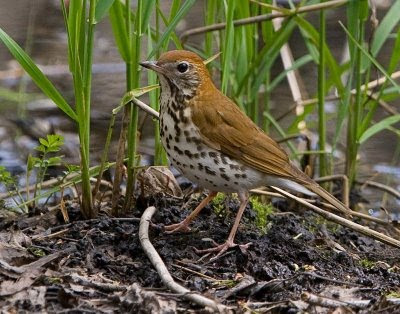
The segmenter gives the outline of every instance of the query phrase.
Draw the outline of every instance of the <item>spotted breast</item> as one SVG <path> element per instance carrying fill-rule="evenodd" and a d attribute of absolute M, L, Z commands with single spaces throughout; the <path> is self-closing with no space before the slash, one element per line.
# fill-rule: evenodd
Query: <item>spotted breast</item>
<path fill-rule="evenodd" d="M 185 177 L 202 187 L 211 190 L 216 190 L 224 192 L 235 192 L 252 188 L 262 185 L 265 180 L 265 176 L 258 172 L 204 144 L 198 129 L 192 121 L 189 100 L 197 95 L 185 95 L 173 85 L 168 83 L 165 79 L 161 78 L 162 92 L 160 98 L 160 132 L 161 140 L 169 159 L 173 166 L 179 170 Z"/>

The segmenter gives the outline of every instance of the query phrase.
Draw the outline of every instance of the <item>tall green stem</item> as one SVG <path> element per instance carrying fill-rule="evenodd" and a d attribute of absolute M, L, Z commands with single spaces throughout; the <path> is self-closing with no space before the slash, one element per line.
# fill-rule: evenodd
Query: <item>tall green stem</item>
<path fill-rule="evenodd" d="M 143 1 L 139 0 L 138 3 L 135 19 L 135 35 L 132 31 L 131 20 L 130 0 L 126 0 L 127 15 L 126 18 L 126 28 L 128 33 L 129 49 L 131 52 L 131 57 L 127 63 L 127 92 L 139 86 L 139 73 L 138 64 L 140 60 L 142 28 L 141 30 L 142 7 Z M 126 212 L 131 208 L 133 201 L 133 194 L 135 179 L 136 153 L 137 143 L 138 110 L 138 109 L 132 102 L 130 105 L 130 121 L 128 131 L 128 141 L 127 154 L 128 156 L 127 183 L 126 195 L 124 207 L 124 211 Z"/>
<path fill-rule="evenodd" d="M 320 25 L 319 48 L 319 54 L 318 77 L 318 113 L 319 119 L 318 123 L 319 139 L 319 148 L 321 151 L 325 151 L 326 141 L 326 126 L 325 103 L 326 78 L 325 73 L 325 54 L 324 47 L 326 39 L 326 31 L 325 10 L 320 10 Z M 328 175 L 327 158 L 326 154 L 320 154 L 319 161 L 320 161 L 319 165 L 320 175 L 322 177 Z M 324 3 L 324 0 L 320 1 Z"/>

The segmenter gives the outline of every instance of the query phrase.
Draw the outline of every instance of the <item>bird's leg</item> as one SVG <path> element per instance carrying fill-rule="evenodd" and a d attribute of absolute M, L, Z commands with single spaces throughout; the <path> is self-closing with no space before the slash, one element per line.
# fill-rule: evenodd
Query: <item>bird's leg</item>
<path fill-rule="evenodd" d="M 217 192 L 210 192 L 210 194 L 204 199 L 201 202 L 192 213 L 179 223 L 166 226 L 164 228 L 165 232 L 170 234 L 171 233 L 178 232 L 176 231 L 186 232 L 190 231 L 189 225 L 190 223 L 201 211 L 217 194 Z"/>
<path fill-rule="evenodd" d="M 216 259 L 220 256 L 226 251 L 230 248 L 233 247 L 237 246 L 237 244 L 233 242 L 242 216 L 245 209 L 248 203 L 248 200 L 249 196 L 248 192 L 239 192 L 238 194 L 240 201 L 240 207 L 236 216 L 234 224 L 227 239 L 225 243 L 216 246 L 216 247 L 208 249 L 200 250 L 196 250 L 196 253 L 201 253 L 218 252 L 218 254 L 214 257 L 211 259 L 214 260 Z M 252 243 L 248 243 L 248 244 L 242 246 L 246 248 Z"/>

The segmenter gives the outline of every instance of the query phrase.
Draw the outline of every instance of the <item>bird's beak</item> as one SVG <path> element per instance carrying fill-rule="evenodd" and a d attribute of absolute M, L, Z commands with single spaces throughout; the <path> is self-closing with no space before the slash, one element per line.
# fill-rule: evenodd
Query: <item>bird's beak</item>
<path fill-rule="evenodd" d="M 158 66 L 156 61 L 144 61 L 139 63 L 140 65 L 148 69 L 154 70 L 154 71 L 159 73 L 163 73 L 163 68 L 159 66 Z"/>

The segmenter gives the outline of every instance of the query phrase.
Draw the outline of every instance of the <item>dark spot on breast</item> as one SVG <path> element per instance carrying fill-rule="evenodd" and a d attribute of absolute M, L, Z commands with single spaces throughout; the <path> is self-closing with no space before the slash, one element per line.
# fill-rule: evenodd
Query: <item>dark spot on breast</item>
<path fill-rule="evenodd" d="M 247 175 L 246 174 L 242 174 L 242 178 L 247 178 Z"/>
<path fill-rule="evenodd" d="M 236 181 L 233 183 L 236 185 L 238 185 L 238 182 Z"/>
<path fill-rule="evenodd" d="M 183 154 L 182 150 L 181 150 L 176 146 L 174 146 L 174 150 L 179 154 L 182 155 Z"/>
<path fill-rule="evenodd" d="M 213 160 L 216 165 L 220 164 L 219 163 L 219 160 L 216 158 L 213 159 Z"/>
<path fill-rule="evenodd" d="M 205 172 L 210 175 L 216 175 L 216 172 L 212 170 L 207 166 L 205 168 Z"/>
<path fill-rule="evenodd" d="M 190 168 L 190 169 L 194 169 L 194 167 L 191 163 Z"/>
<path fill-rule="evenodd" d="M 197 159 L 201 156 L 200 155 L 199 153 L 195 153 L 194 155 L 193 153 L 193 157 L 196 159 Z"/>
<path fill-rule="evenodd" d="M 185 130 L 184 131 L 184 135 L 187 137 L 189 137 L 190 133 L 189 131 Z"/>
<path fill-rule="evenodd" d="M 175 142 L 179 143 L 179 141 L 180 141 L 178 136 L 175 136 Z"/>
<path fill-rule="evenodd" d="M 220 169 L 219 167 L 220 172 L 224 173 L 225 172 L 225 168 L 221 167 Z"/>
<path fill-rule="evenodd" d="M 198 152 L 199 151 L 203 150 L 203 146 L 202 145 L 198 145 L 197 148 Z"/>
<path fill-rule="evenodd" d="M 216 158 L 217 156 L 218 155 L 214 152 L 209 152 L 208 155 L 212 158 Z"/>
<path fill-rule="evenodd" d="M 174 126 L 174 128 L 176 132 L 176 136 L 180 136 L 181 132 L 181 130 L 177 122 Z"/>
<path fill-rule="evenodd" d="M 221 156 L 222 163 L 226 165 L 227 163 L 228 165 L 228 158 L 226 156 L 222 155 Z"/>
<path fill-rule="evenodd" d="M 230 169 L 233 170 L 239 170 L 240 166 L 239 168 L 239 165 L 233 164 L 229 164 Z"/>
<path fill-rule="evenodd" d="M 198 180 L 200 180 L 200 177 L 196 175 L 193 176 Z"/>
<path fill-rule="evenodd" d="M 230 181 L 229 175 L 228 177 L 224 172 L 223 174 L 222 172 L 221 177 L 227 181 Z"/>
<path fill-rule="evenodd" d="M 241 174 L 235 174 L 236 179 L 237 178 L 240 178 L 241 176 Z"/>
<path fill-rule="evenodd" d="M 200 163 L 198 163 L 198 168 L 200 171 L 203 170 L 204 166 Z"/>
<path fill-rule="evenodd" d="M 172 135 L 170 133 L 168 136 L 169 141 L 170 140 L 172 140 Z"/>
<path fill-rule="evenodd" d="M 193 154 L 188 150 L 184 150 L 184 154 L 190 158 L 190 160 L 193 156 Z"/>
<path fill-rule="evenodd" d="M 193 142 L 197 145 L 200 145 L 202 143 L 201 139 L 196 137 L 193 137 L 191 138 Z"/>
<path fill-rule="evenodd" d="M 201 152 L 200 154 L 202 158 L 205 158 L 206 157 L 206 153 L 205 152 Z"/>

